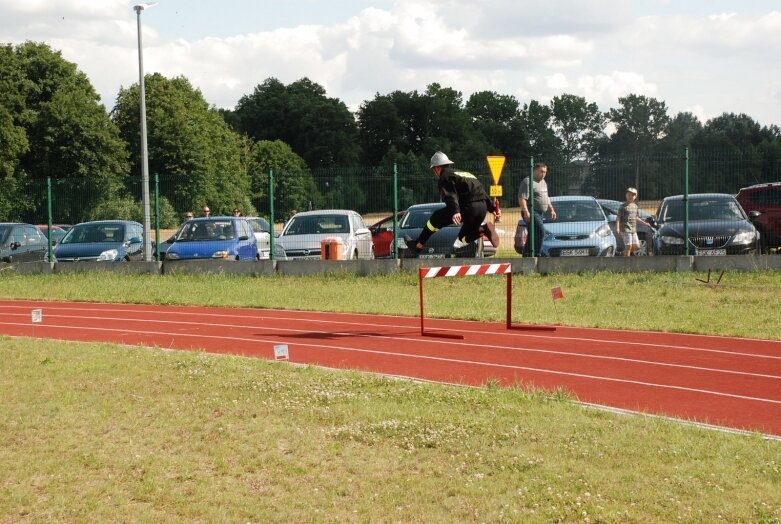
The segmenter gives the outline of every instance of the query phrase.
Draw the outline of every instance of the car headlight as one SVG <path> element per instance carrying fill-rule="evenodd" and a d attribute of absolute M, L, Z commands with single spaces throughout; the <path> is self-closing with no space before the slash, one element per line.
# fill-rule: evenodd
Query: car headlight
<path fill-rule="evenodd" d="M 398 249 L 407 249 L 407 245 L 404 239 L 402 238 L 396 238 L 396 245 Z"/>
<path fill-rule="evenodd" d="M 99 261 L 113 261 L 117 259 L 118 255 L 118 249 L 112 249 L 102 252 L 97 259 Z"/>
<path fill-rule="evenodd" d="M 608 224 L 604 224 L 598 228 L 596 232 L 597 235 L 604 237 L 610 236 L 612 234 L 610 228 Z"/>
<path fill-rule="evenodd" d="M 229 257 L 229 252 L 225 250 L 220 250 L 222 251 L 218 251 L 214 252 L 211 258 L 225 259 Z"/>
<path fill-rule="evenodd" d="M 752 242 L 755 240 L 756 236 L 755 232 L 751 231 L 745 231 L 737 234 L 733 237 L 732 242 L 734 244 L 744 244 Z"/>
<path fill-rule="evenodd" d="M 662 235 L 660 238 L 662 242 L 662 243 L 672 245 L 681 245 L 684 243 L 682 238 L 671 236 L 666 235 Z"/>
<path fill-rule="evenodd" d="M 178 259 L 180 258 L 178 254 L 169 252 L 170 253 L 165 253 L 165 259 L 174 260 Z"/>

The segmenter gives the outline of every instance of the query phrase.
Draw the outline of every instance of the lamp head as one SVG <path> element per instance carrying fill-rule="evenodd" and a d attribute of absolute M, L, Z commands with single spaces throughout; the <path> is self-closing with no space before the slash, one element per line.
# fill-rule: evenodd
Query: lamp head
<path fill-rule="evenodd" d="M 150 3 L 138 4 L 133 7 L 133 8 L 136 12 L 140 14 L 140 12 L 144 10 L 152 7 L 158 4 L 156 3 L 158 2 L 152 2 Z"/>

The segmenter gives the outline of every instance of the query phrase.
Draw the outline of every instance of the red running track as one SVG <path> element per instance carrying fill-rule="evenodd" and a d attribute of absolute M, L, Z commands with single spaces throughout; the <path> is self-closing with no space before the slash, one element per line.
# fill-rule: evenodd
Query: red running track
<path fill-rule="evenodd" d="M 274 359 L 273 345 L 288 344 L 290 362 L 366 371 L 455 384 L 482 385 L 492 379 L 507 385 L 531 385 L 547 389 L 564 388 L 574 393 L 581 402 L 781 436 L 781 341 L 645 332 L 559 327 L 554 331 L 507 330 L 504 324 L 426 319 L 426 331 L 461 333 L 465 340 L 421 337 L 419 318 L 278 310 L 0 300 L 0 334 L 78 341 L 96 341 L 233 354 Z M 31 310 L 42 309 L 42 323 L 31 323 Z"/>

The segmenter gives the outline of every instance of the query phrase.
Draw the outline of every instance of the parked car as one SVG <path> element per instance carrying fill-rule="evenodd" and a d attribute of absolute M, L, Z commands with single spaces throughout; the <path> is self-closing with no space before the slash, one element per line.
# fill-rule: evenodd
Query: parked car
<path fill-rule="evenodd" d="M 245 217 L 248 221 L 256 238 L 258 246 L 258 255 L 260 259 L 269 259 L 272 234 L 273 229 L 270 224 L 265 218 L 259 217 Z M 276 241 L 278 235 L 274 235 L 275 240 L 274 244 L 274 255 L 275 259 L 287 259 L 284 248 Z"/>
<path fill-rule="evenodd" d="M 72 227 L 58 244 L 53 249 L 54 258 L 58 262 L 94 261 L 127 261 L 143 259 L 143 226 L 135 221 L 105 220 L 81 223 Z"/>
<path fill-rule="evenodd" d="M 289 219 L 277 241 L 284 249 L 289 259 L 321 259 L 321 242 L 327 238 L 339 238 L 341 242 L 342 259 L 373 259 L 375 255 L 371 233 L 360 215 L 356 211 L 335 209 L 300 212 Z"/>
<path fill-rule="evenodd" d="M 689 211 L 689 253 L 693 255 L 711 256 L 755 253 L 758 247 L 760 236 L 743 209 L 734 197 L 728 194 L 706 193 L 689 195 L 688 207 Z M 654 240 L 654 253 L 660 255 L 685 255 L 684 232 L 684 204 L 683 195 L 664 197 L 654 218 L 657 230 Z"/>
<path fill-rule="evenodd" d="M 614 256 L 617 246 L 615 237 L 602 207 L 593 196 L 559 196 L 550 198 L 558 218 L 554 222 L 547 211 L 544 216 L 545 235 L 542 241 L 541 252 L 538 256 L 556 257 L 561 256 Z M 514 245 L 516 251 L 522 254 L 528 234 L 526 222 L 522 219 L 517 223 Z"/>
<path fill-rule="evenodd" d="M 201 260 L 208 259 L 252 261 L 259 259 L 257 240 L 247 219 L 243 217 L 201 217 L 186 221 L 174 237 L 165 242 L 171 245 L 165 251 L 165 261 L 184 260 Z"/>
<path fill-rule="evenodd" d="M 760 234 L 760 251 L 765 254 L 772 248 L 781 248 L 781 182 L 759 184 L 740 189 L 736 198 Z"/>
<path fill-rule="evenodd" d="M 607 217 L 611 229 L 616 239 L 616 255 L 619 256 L 623 254 L 624 246 L 623 237 L 616 231 L 616 221 L 621 202 L 615 200 L 597 199 Z M 639 222 L 637 224 L 637 233 L 640 244 L 640 248 L 632 254 L 635 256 L 644 256 L 653 254 L 652 244 L 653 244 L 654 229 L 646 226 Z M 647 222 L 651 215 L 643 210 L 638 210 L 638 216 Z"/>
<path fill-rule="evenodd" d="M 47 239 L 34 225 L 23 223 L 0 223 L 0 262 L 35 262 L 44 260 L 48 250 L 48 243 Z"/>
<path fill-rule="evenodd" d="M 51 235 L 53 243 L 59 243 L 65 235 L 66 235 L 67 231 L 61 227 L 54 224 L 51 229 Z M 43 233 L 48 239 L 50 231 L 48 225 L 36 225 L 37 229 Z"/>
<path fill-rule="evenodd" d="M 382 219 L 369 227 L 374 245 L 376 258 L 388 258 L 393 256 L 393 243 L 394 239 L 393 218 L 393 214 Z M 397 227 L 401 222 L 406 212 L 401 210 L 397 215 Z"/>
<path fill-rule="evenodd" d="M 438 203 L 418 204 L 409 207 L 403 219 L 400 223 L 397 240 L 400 257 L 407 258 L 444 258 L 453 256 L 458 258 L 469 257 L 490 257 L 496 253 L 496 249 L 485 236 L 477 241 L 458 249 L 454 250 L 453 245 L 458 236 L 461 226 L 452 224 L 442 228 L 431 236 L 421 252 L 417 255 L 408 249 L 404 237 L 417 238 L 433 213 L 439 209 L 445 207 L 445 203 Z"/>

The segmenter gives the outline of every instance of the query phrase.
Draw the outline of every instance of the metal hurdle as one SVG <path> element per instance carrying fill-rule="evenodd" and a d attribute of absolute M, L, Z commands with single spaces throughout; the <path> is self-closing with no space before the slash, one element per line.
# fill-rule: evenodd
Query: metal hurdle
<path fill-rule="evenodd" d="M 512 325 L 512 270 L 511 263 L 497 263 L 493 264 L 435 267 L 424 267 L 419 269 L 420 318 L 421 336 L 428 336 L 455 339 L 464 339 L 464 336 L 450 333 L 426 332 L 424 325 L 424 292 L 423 281 L 427 278 L 473 276 L 488 275 L 506 275 L 506 329 L 524 329 L 553 331 L 557 328 L 550 326 L 544 326 L 521 324 Z"/>

